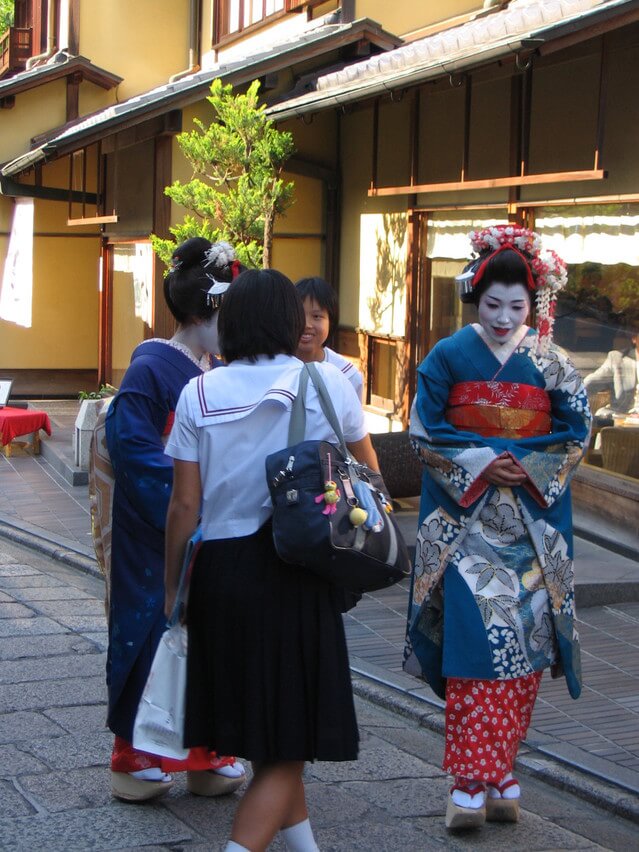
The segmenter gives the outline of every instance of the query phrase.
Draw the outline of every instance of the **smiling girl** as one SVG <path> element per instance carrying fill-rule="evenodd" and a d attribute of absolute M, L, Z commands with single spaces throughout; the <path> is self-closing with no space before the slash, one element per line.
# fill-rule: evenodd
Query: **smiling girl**
<path fill-rule="evenodd" d="M 303 362 L 326 361 L 333 364 L 350 380 L 361 402 L 363 391 L 363 379 L 361 374 L 353 364 L 341 355 L 324 345 L 330 334 L 338 327 L 338 306 L 337 295 L 329 283 L 320 277 L 301 278 L 295 286 L 303 302 L 306 320 L 305 327 L 296 354 Z"/>

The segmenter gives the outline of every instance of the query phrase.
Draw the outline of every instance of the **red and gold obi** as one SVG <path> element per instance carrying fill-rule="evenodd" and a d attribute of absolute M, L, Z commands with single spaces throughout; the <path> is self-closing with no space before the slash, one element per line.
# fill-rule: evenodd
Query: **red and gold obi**
<path fill-rule="evenodd" d="M 472 381 L 457 383 L 451 388 L 446 413 L 446 420 L 460 431 L 473 432 L 485 437 L 524 438 L 551 433 L 550 399 L 546 391 L 536 386 L 519 383 L 496 381 Z"/>

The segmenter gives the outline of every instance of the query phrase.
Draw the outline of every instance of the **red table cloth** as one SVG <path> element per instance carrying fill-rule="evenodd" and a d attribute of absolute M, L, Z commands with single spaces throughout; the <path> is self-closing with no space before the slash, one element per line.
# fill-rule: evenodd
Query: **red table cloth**
<path fill-rule="evenodd" d="M 5 407 L 0 410 L 0 445 L 9 444 L 14 438 L 36 432 L 40 429 L 44 429 L 48 435 L 51 435 L 51 426 L 48 414 L 42 411 Z"/>

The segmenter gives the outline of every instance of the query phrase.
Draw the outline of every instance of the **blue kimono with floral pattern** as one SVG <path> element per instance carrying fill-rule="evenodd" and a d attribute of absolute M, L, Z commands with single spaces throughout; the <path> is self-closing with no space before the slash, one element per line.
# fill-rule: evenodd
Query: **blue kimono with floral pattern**
<path fill-rule="evenodd" d="M 537 352 L 537 336 L 531 328 L 503 365 L 474 327 L 468 326 L 436 345 L 418 369 L 418 388 L 411 415 L 410 433 L 424 466 L 415 566 L 409 606 L 405 670 L 427 680 L 436 693 L 444 698 L 446 677 L 494 680 L 518 678 L 551 666 L 554 675 L 564 673 L 570 694 L 576 699 L 581 689 L 579 640 L 575 625 L 571 516 L 569 482 L 588 445 L 591 418 L 583 382 L 569 360 L 555 348 L 542 355 Z M 468 383 L 500 390 L 501 419 L 517 421 L 516 402 L 509 402 L 508 390 L 525 388 L 534 396 L 547 398 L 547 433 L 522 437 L 505 430 L 489 437 L 450 425 L 447 412 L 451 390 Z M 511 488 L 493 486 L 481 478 L 482 471 L 496 458 L 506 452 L 528 477 L 523 485 Z"/>
<path fill-rule="evenodd" d="M 179 395 L 190 379 L 200 374 L 203 370 L 189 355 L 165 341 L 149 339 L 136 348 L 119 390 L 110 405 L 105 424 L 107 444 L 115 476 L 113 508 L 109 626 L 109 645 L 107 657 L 108 725 L 115 734 L 131 742 L 133 725 L 139 701 L 158 642 L 166 626 L 164 614 L 164 538 L 165 522 L 173 481 L 173 460 L 165 454 L 163 437 L 168 434 Z"/>

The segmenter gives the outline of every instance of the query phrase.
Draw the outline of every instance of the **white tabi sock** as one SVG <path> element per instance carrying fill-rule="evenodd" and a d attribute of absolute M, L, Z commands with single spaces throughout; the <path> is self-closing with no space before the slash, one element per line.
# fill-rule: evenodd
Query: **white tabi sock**
<path fill-rule="evenodd" d="M 224 848 L 224 852 L 250 852 L 250 850 L 243 846 L 232 840 L 229 840 Z"/>
<path fill-rule="evenodd" d="M 286 847 L 289 852 L 319 852 L 319 848 L 316 843 L 309 820 L 308 818 L 301 822 L 281 830 L 281 834 L 284 840 Z"/>

